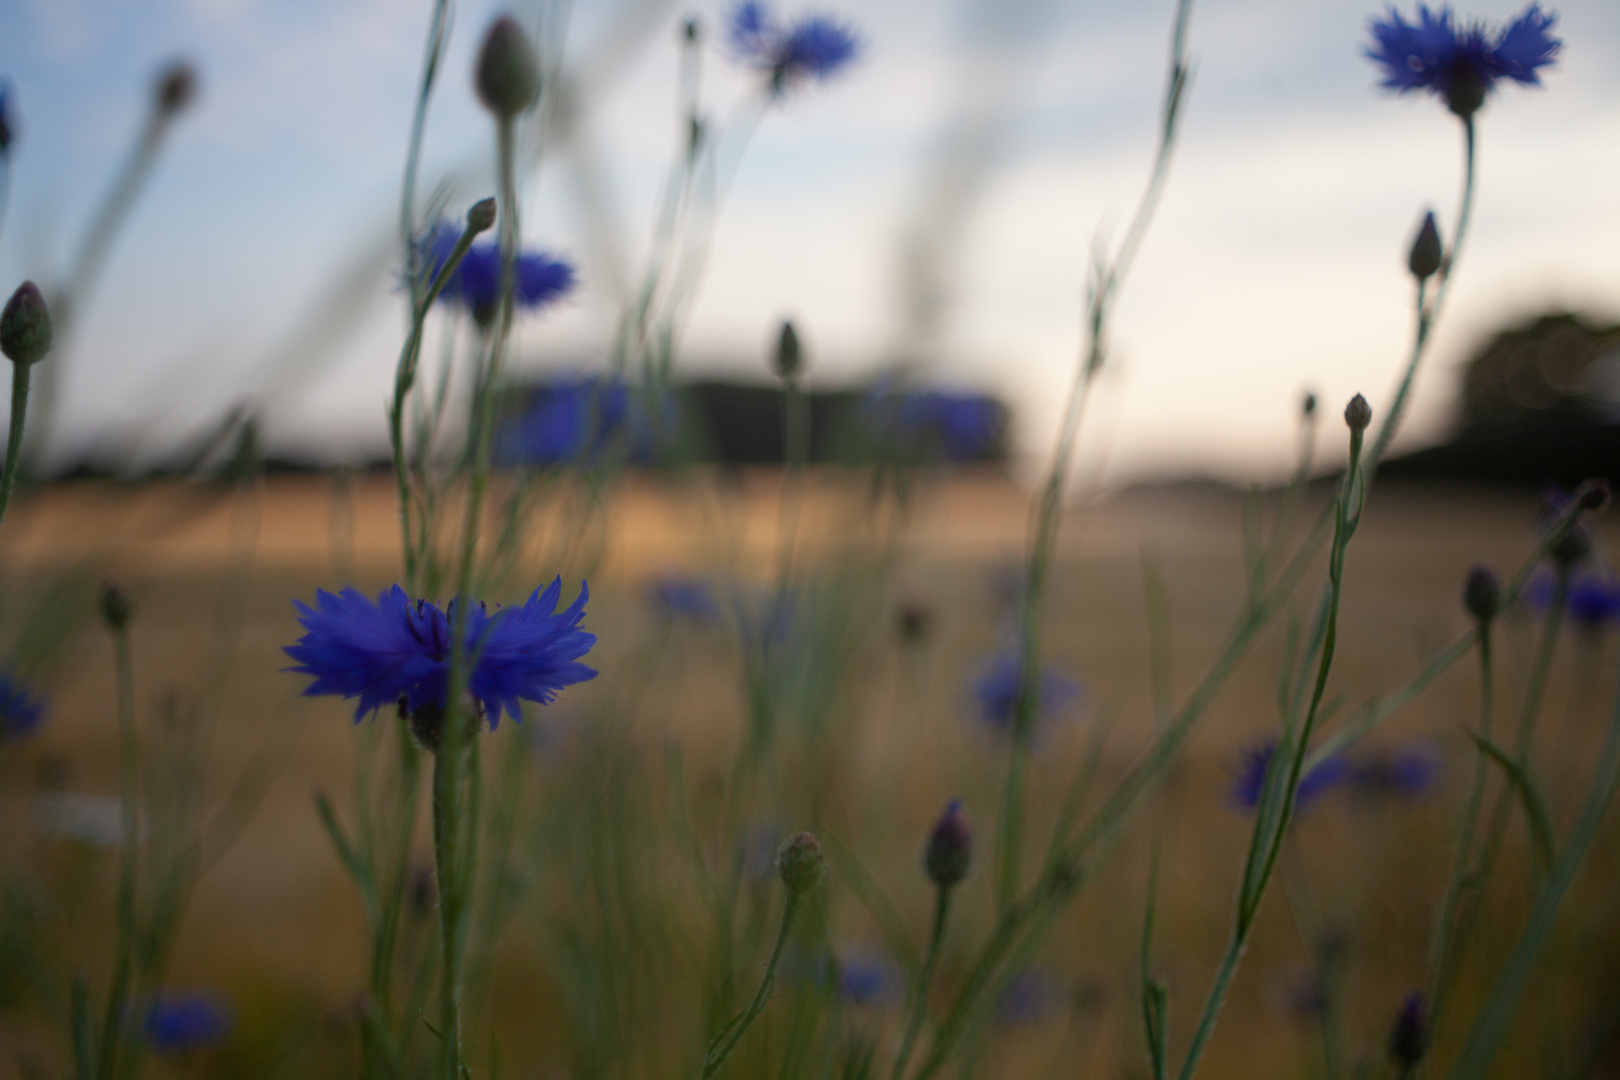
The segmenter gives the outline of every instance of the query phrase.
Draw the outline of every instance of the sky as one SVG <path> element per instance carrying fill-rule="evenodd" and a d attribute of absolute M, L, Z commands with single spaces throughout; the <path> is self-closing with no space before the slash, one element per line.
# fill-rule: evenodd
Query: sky
<path fill-rule="evenodd" d="M 72 337 L 50 362 L 63 364 L 62 412 L 50 445 L 57 462 L 112 445 L 128 463 L 161 456 L 245 402 L 257 411 L 272 451 L 360 461 L 385 447 L 383 409 L 406 317 L 396 278 L 399 181 L 431 5 L 427 0 L 0 0 L 0 68 L 21 123 L 0 247 L 0 283 L 60 276 L 142 121 L 152 74 L 170 57 L 187 56 L 201 73 L 197 106 L 181 117 Z M 763 116 L 729 185 L 682 345 L 683 371 L 760 378 L 780 318 L 794 318 L 816 382 L 870 379 L 917 344 L 907 254 L 926 238 L 940 314 L 927 328 L 921 377 L 1000 395 L 1014 408 L 1014 459 L 1026 475 L 1046 458 L 1079 348 L 1086 269 L 1095 238 L 1116 235 L 1137 200 L 1153 151 L 1172 4 L 988 0 L 815 0 L 861 32 L 860 62 L 829 83 L 798 87 Z M 1413 292 L 1404 253 L 1425 208 L 1452 223 L 1460 180 L 1460 126 L 1433 98 L 1384 94 L 1361 51 L 1375 6 L 1338 0 L 1196 0 L 1189 37 L 1195 76 L 1164 201 L 1115 311 L 1110 354 L 1078 452 L 1082 482 L 1106 485 L 1189 474 L 1267 481 L 1290 467 L 1299 397 L 1311 389 L 1335 412 L 1356 391 L 1387 404 L 1411 338 Z M 1403 441 L 1414 447 L 1446 437 L 1460 364 L 1493 333 L 1553 307 L 1620 321 L 1620 3 L 1574 0 L 1556 6 L 1566 49 L 1542 90 L 1503 87 L 1479 115 L 1479 184 L 1474 221 Z M 677 27 L 690 15 L 717 31 L 729 5 L 658 0 L 527 0 L 511 7 L 580 88 L 577 139 L 543 149 L 523 188 L 525 237 L 579 264 L 582 288 L 560 307 L 521 323 L 514 365 L 523 372 L 599 366 L 623 302 L 621 283 L 645 263 L 658 191 L 676 146 Z M 470 89 L 471 56 L 497 5 L 461 0 L 426 136 L 423 189 L 448 176 L 453 211 L 491 192 L 492 128 Z M 711 116 L 729 117 L 756 84 L 710 32 L 702 94 Z M 1506 20 L 1523 5 L 1483 0 L 1467 14 Z M 1337 425 L 1325 425 L 1323 454 L 1342 453 Z"/>

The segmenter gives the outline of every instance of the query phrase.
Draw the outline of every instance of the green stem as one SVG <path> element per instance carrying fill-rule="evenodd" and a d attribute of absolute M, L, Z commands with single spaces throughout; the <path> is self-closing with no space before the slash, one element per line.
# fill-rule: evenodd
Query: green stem
<path fill-rule="evenodd" d="M 1465 890 L 1479 887 L 1480 883 L 1474 880 L 1471 865 L 1482 811 L 1489 764 L 1483 747 L 1476 747 L 1476 759 L 1468 796 L 1459 829 L 1453 871 L 1437 915 L 1430 957 L 1430 982 L 1427 995 L 1431 1027 L 1437 1027 L 1448 997 L 1451 967 L 1453 960 L 1451 937 L 1458 904 Z M 1481 711 L 1480 733 L 1484 739 L 1492 739 L 1493 703 L 1493 671 L 1489 620 L 1479 622 L 1478 649 L 1480 665 Z"/>
<path fill-rule="evenodd" d="M 1451 955 L 1442 958 L 1436 1005 L 1444 1003 L 1470 946 L 1483 909 L 1484 891 L 1494 870 L 1514 805 L 1514 787 L 1510 781 L 1499 790 L 1478 860 L 1470 874 L 1471 888 L 1451 943 Z M 1543 696 L 1568 598 L 1568 573 L 1560 571 L 1539 645 L 1530 683 L 1521 707 L 1515 754 L 1519 766 L 1528 776 L 1528 762 L 1535 722 Z M 1438 1017 L 1437 1007 L 1430 1015 Z"/>
<path fill-rule="evenodd" d="M 702 1064 L 701 1080 L 708 1080 L 715 1075 L 747 1030 L 763 1009 L 773 991 L 776 974 L 800 900 L 800 894 L 788 893 L 780 925 L 766 969 L 754 998 L 746 1010 L 725 1027 L 714 1041 Z"/>
<path fill-rule="evenodd" d="M 442 1080 L 460 1080 L 460 995 L 459 974 L 463 943 L 462 892 L 456 848 L 460 823 L 459 805 L 462 785 L 460 774 L 461 740 L 450 738 L 451 717 L 456 710 L 446 709 L 446 728 L 441 734 L 442 743 L 435 755 L 432 807 L 434 855 L 439 896 L 439 926 L 441 942 L 441 994 L 439 1074 Z"/>
<path fill-rule="evenodd" d="M 779 588 L 786 589 L 791 574 L 800 505 L 802 500 L 805 466 L 808 460 L 810 433 L 809 400 L 800 387 L 795 376 L 783 377 L 784 467 L 779 515 Z"/>
<path fill-rule="evenodd" d="M 103 1023 L 97 1075 L 103 1080 L 117 1076 L 120 1037 L 124 1029 L 136 941 L 136 884 L 139 830 L 137 817 L 139 772 L 134 697 L 133 668 L 126 627 L 113 627 L 120 739 L 121 848 L 116 906 L 118 937 L 114 970 Z"/>
<path fill-rule="evenodd" d="M 942 886 L 937 889 L 935 911 L 929 945 L 914 989 L 902 1040 L 891 1074 L 892 1080 L 902 1080 L 926 1013 L 930 987 L 941 949 L 950 904 L 950 887 Z"/>
<path fill-rule="evenodd" d="M 0 477 L 0 522 L 4 518 L 19 467 L 30 385 L 31 364 L 13 364 L 13 383 L 6 457 Z"/>
<path fill-rule="evenodd" d="M 1275 769 L 1277 756 L 1286 746 L 1290 754 L 1284 787 L 1270 804 L 1264 799 L 1256 811 L 1256 826 L 1240 891 L 1233 932 L 1179 1075 L 1180 1080 L 1191 1080 L 1196 1072 L 1257 917 L 1260 903 L 1278 861 L 1303 772 L 1311 734 L 1317 718 L 1336 649 L 1337 618 L 1342 589 L 1345 552 L 1360 515 L 1359 508 L 1352 510 L 1352 500 L 1365 489 L 1360 485 L 1359 466 L 1363 431 L 1351 429 L 1350 464 L 1340 491 L 1329 569 L 1329 597 L 1326 628 L 1309 707 L 1298 732 L 1284 739 L 1274 754 L 1268 773 Z M 1268 774 L 1266 788 L 1272 787 Z"/>

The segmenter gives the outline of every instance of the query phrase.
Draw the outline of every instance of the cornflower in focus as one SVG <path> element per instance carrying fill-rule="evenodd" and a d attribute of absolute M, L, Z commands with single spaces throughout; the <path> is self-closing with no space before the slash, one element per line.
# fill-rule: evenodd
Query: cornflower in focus
<path fill-rule="evenodd" d="M 216 994 L 190 993 L 165 995 L 153 1001 L 147 1009 L 144 1022 L 144 1033 L 149 1046 L 156 1052 L 163 1054 L 176 1054 L 217 1044 L 226 1038 L 234 1025 L 234 1017 L 228 1004 Z"/>
<path fill-rule="evenodd" d="M 28 687 L 8 672 L 0 669 L 0 743 L 24 737 L 30 734 L 43 722 L 46 708 L 44 701 L 34 697 Z"/>
<path fill-rule="evenodd" d="M 791 86 L 809 78 L 828 79 L 849 64 L 859 52 L 859 41 L 852 29 L 828 15 L 807 15 L 787 26 L 779 24 L 765 6 L 755 0 L 748 0 L 734 7 L 729 22 L 729 41 L 738 58 L 769 74 L 771 94 L 778 97 Z"/>
<path fill-rule="evenodd" d="M 307 633 L 285 651 L 298 665 L 287 670 L 315 677 L 303 694 L 358 698 L 355 720 L 383 706 L 398 703 L 414 718 L 425 710 L 442 714 L 447 704 L 452 632 L 458 600 L 443 609 L 429 601 L 412 599 L 397 585 L 379 595 L 375 603 L 351 587 L 336 595 L 318 589 L 316 609 L 294 600 Z M 596 636 L 580 628 L 589 591 L 583 582 L 575 602 L 558 613 L 562 585 L 560 577 L 543 591 L 537 589 L 525 604 L 490 613 L 482 603 L 467 611 L 464 654 L 475 659 L 467 690 L 496 727 L 503 711 L 521 720 L 521 699 L 548 705 L 563 687 L 594 678 L 596 671 L 576 661 L 594 646 Z"/>
<path fill-rule="evenodd" d="M 972 691 L 984 723 L 999 733 L 1010 735 L 1019 692 L 1021 663 L 1016 655 L 1008 653 L 993 658 L 973 682 Z M 1040 672 L 1037 681 L 1036 715 L 1038 719 L 1050 719 L 1082 692 L 1082 684 L 1049 667 Z"/>
<path fill-rule="evenodd" d="M 446 282 L 441 299 L 461 305 L 485 329 L 493 324 L 500 295 L 501 277 L 501 256 L 496 244 L 480 244 L 471 247 Z M 518 252 L 514 260 L 514 304 L 521 309 L 537 310 L 565 296 L 576 285 L 576 273 L 572 265 L 545 252 Z M 441 222 L 423 243 L 423 274 L 430 283 L 448 260 L 462 233 L 461 228 Z"/>
<path fill-rule="evenodd" d="M 1240 765 L 1234 776 L 1230 795 L 1232 806 L 1244 810 L 1252 810 L 1258 807 L 1265 783 L 1266 773 L 1276 749 L 1276 740 L 1268 740 L 1261 744 L 1243 751 Z M 1346 759 L 1336 756 L 1329 758 L 1301 776 L 1296 793 L 1296 807 L 1301 810 L 1328 791 L 1349 779 L 1352 768 Z"/>
<path fill-rule="evenodd" d="M 1409 23 L 1391 7 L 1385 19 L 1374 19 L 1370 26 L 1373 42 L 1364 53 L 1383 73 L 1382 88 L 1399 92 L 1428 91 L 1443 99 L 1452 112 L 1465 119 L 1471 117 L 1499 81 L 1507 78 L 1526 86 L 1541 86 L 1538 69 L 1555 63 L 1562 41 L 1548 33 L 1558 17 L 1542 12 L 1538 3 L 1532 3 L 1515 21 L 1498 30 L 1478 21 L 1461 24 L 1447 5 L 1434 12 L 1425 4 L 1418 5 L 1416 22 Z"/>

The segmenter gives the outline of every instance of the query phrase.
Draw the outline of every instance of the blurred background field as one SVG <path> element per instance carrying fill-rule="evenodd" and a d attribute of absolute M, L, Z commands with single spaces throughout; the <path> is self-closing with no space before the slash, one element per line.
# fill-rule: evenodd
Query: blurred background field
<path fill-rule="evenodd" d="M 50 726 L 4 756 L 4 821 L 13 840 L 37 851 L 72 906 L 46 914 L 58 966 L 94 965 L 108 934 L 79 914 L 104 909 L 112 864 L 94 837 L 52 838 L 63 795 L 109 798 L 117 790 L 111 649 L 87 602 L 96 581 L 111 573 L 125 582 L 138 610 L 135 643 L 140 696 L 201 702 L 224 681 L 212 742 L 211 800 L 220 811 L 225 777 L 263 767 L 268 785 L 237 841 L 203 880 L 185 921 L 171 982 L 228 993 L 240 1028 L 224 1049 L 200 1052 L 224 1074 L 285 1055 L 290 1076 L 350 1052 L 365 960 L 358 903 L 311 809 L 316 790 L 347 806 L 358 731 L 344 703 L 300 698 L 279 651 L 298 631 L 289 600 L 342 580 L 381 589 L 397 574 L 391 482 L 365 475 L 278 475 L 243 486 L 80 482 L 42 490 L 17 510 L 5 541 L 9 618 L 48 589 L 77 612 L 44 680 L 54 691 Z M 579 1075 L 602 1051 L 560 997 L 555 904 L 574 918 L 558 821 L 588 835 L 628 799 L 667 804 L 666 751 L 679 747 L 701 821 L 745 726 L 738 656 L 727 622 L 670 624 L 647 588 L 674 571 L 712 581 L 720 598 L 758 588 L 774 560 L 778 474 L 765 470 L 630 479 L 607 503 L 590 565 L 596 666 L 612 673 L 491 739 L 528 763 L 522 836 L 534 859 L 498 956 L 493 1008 L 504 1017 L 506 1062 L 520 1075 Z M 823 822 L 918 927 L 929 897 L 917 864 L 920 840 L 943 799 L 959 796 L 988 823 L 1006 751 L 975 717 L 970 682 L 997 642 L 1008 574 L 1030 511 L 1026 494 L 988 468 L 928 487 L 897 543 L 904 556 L 876 593 L 860 499 L 832 472 L 811 477 L 802 554 L 847 585 L 840 646 L 849 656 L 816 761 L 786 752 L 774 780 L 789 805 L 819 793 Z M 1292 841 L 1305 881 L 1273 896 L 1210 1053 L 1208 1076 L 1238 1077 L 1317 1071 L 1322 943 L 1330 942 L 1345 980 L 1348 1046 L 1376 1062 L 1393 1005 L 1421 977 L 1454 805 L 1469 773 L 1466 728 L 1478 724 L 1476 680 L 1461 664 L 1355 753 L 1370 764 L 1418 749 L 1437 762 L 1437 785 L 1417 792 L 1353 787 L 1309 809 Z M 1230 803 L 1241 754 L 1273 729 L 1280 629 L 1256 648 L 1106 877 L 1064 917 L 1016 1000 L 1003 1004 L 993 1074 L 1134 1075 L 1141 1067 L 1132 970 L 1150 847 L 1164 848 L 1159 959 L 1172 993 L 1197 994 L 1215 964 L 1250 818 Z M 1141 552 L 1156 552 L 1170 596 L 1172 682 L 1179 698 L 1208 661 L 1240 598 L 1242 495 L 1200 485 L 1131 491 L 1070 512 L 1053 588 L 1050 661 L 1085 682 L 1082 699 L 1037 745 L 1031 813 L 1037 838 L 1058 813 L 1070 775 L 1100 746 L 1099 784 L 1118 776 L 1148 741 L 1153 713 Z M 1467 625 L 1457 594 L 1464 570 L 1479 559 L 1512 566 L 1534 534 L 1531 492 L 1391 483 L 1382 490 L 1350 561 L 1338 687 L 1362 696 L 1398 685 Z M 1563 916 L 1541 987 L 1571 1037 L 1599 1037 L 1620 985 L 1620 834 L 1611 819 Z M 1612 633 L 1577 630 L 1561 646 L 1540 755 L 1555 818 L 1567 819 L 1595 746 L 1604 706 L 1586 688 L 1613 683 L 1617 654 Z M 827 934 L 842 963 L 873 968 L 850 1030 L 891 1038 L 901 995 L 898 960 L 834 850 Z M 636 948 L 676 1013 L 693 1006 L 679 984 L 702 965 L 666 942 Z M 1538 618 L 1526 609 L 1508 615 L 1501 642 L 1505 688 L 1521 686 Z M 31 1023 L 5 1022 L 5 1068 L 57 1059 L 52 1042 Z M 945 973 L 989 917 L 989 875 L 981 869 L 965 885 L 965 915 Z M 662 865 L 645 883 L 683 918 L 698 918 L 686 869 Z M 1509 1039 L 1508 1075 L 1539 1075 L 1545 1049 L 1531 1024 Z M 1488 927 L 1513 925 L 1523 907 L 1508 893 L 1489 910 L 1480 960 L 1493 965 L 1506 945 Z M 929 615 L 921 641 L 903 641 L 897 620 L 911 606 Z M 526 561 L 516 593 L 559 566 Z M 771 1012 L 762 1041 L 786 1039 L 787 1019 Z"/>

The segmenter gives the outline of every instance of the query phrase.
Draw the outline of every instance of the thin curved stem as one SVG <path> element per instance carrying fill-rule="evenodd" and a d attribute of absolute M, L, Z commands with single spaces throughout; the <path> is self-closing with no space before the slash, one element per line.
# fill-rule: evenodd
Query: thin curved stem
<path fill-rule="evenodd" d="M 732 1021 L 717 1035 L 703 1061 L 701 1074 L 702 1080 L 708 1080 L 715 1075 L 767 1003 L 773 990 L 776 974 L 800 901 L 800 894 L 790 892 L 787 898 L 779 928 L 762 980 L 752 1001 L 746 1010 Z"/>
<path fill-rule="evenodd" d="M 950 905 L 950 887 L 941 886 L 937 888 L 935 910 L 929 945 L 912 996 L 901 1044 L 891 1072 L 891 1080 L 902 1080 L 927 1010 L 927 1003 L 934 973 L 940 953 Z"/>

